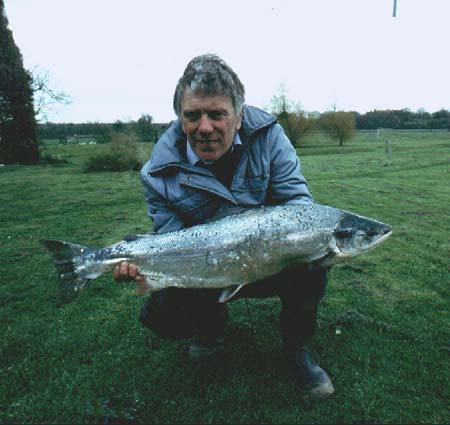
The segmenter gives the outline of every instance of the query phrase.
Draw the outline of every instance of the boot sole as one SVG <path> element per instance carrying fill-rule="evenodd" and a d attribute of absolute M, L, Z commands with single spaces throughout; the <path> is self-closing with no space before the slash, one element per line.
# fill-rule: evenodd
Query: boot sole
<path fill-rule="evenodd" d="M 189 349 L 189 358 L 192 363 L 198 363 L 207 360 L 221 357 L 224 353 L 224 345 L 222 344 L 210 347 L 206 347 L 196 343 L 192 343 Z"/>
<path fill-rule="evenodd" d="M 327 398 L 333 394 L 335 390 L 331 381 L 331 379 L 328 380 L 328 381 L 322 384 L 320 384 L 312 388 L 303 390 L 302 394 L 315 400 L 323 400 Z"/>

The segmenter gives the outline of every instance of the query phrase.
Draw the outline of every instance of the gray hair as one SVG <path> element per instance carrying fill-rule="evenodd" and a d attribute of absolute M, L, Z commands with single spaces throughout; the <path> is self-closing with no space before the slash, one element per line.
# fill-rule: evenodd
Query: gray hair
<path fill-rule="evenodd" d="M 231 98 L 233 106 L 237 114 L 241 114 L 245 101 L 245 90 L 243 85 L 235 72 L 230 68 L 226 62 L 216 55 L 212 54 L 205 54 L 193 58 L 188 64 L 176 87 L 173 100 L 173 107 L 176 114 L 180 117 L 181 111 L 181 102 L 186 88 L 189 87 L 191 90 L 213 95 L 217 94 L 227 96 Z"/>

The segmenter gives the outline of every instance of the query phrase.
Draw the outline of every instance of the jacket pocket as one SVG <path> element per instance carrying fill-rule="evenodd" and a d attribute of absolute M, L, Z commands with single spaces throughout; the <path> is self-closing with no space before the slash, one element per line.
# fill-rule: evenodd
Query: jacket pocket
<path fill-rule="evenodd" d="M 173 207 L 181 218 L 186 227 L 188 227 L 205 222 L 212 217 L 218 208 L 219 204 L 215 197 L 207 197 L 201 193 L 195 193 L 178 200 L 172 204 Z"/>
<path fill-rule="evenodd" d="M 202 206 L 208 202 L 208 199 L 201 193 L 192 190 L 190 191 L 184 192 L 182 196 L 176 199 L 172 199 L 172 205 L 175 209 L 179 211 L 188 212 Z"/>
<path fill-rule="evenodd" d="M 232 184 L 231 191 L 235 198 L 239 204 L 252 205 L 260 205 L 264 203 L 269 182 L 269 176 L 262 175 L 262 176 L 251 177 L 247 178 L 241 178 L 235 177 Z"/>

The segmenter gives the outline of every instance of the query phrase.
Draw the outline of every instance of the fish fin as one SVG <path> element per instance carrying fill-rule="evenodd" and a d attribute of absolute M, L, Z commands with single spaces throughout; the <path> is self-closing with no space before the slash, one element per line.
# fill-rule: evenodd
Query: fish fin
<path fill-rule="evenodd" d="M 83 274 L 77 271 L 77 267 L 80 263 L 81 258 L 87 254 L 91 253 L 94 249 L 80 245 L 58 240 L 41 240 L 41 243 L 49 250 L 52 255 L 54 264 L 56 268 L 58 276 L 59 292 L 59 299 L 64 303 L 71 301 L 78 291 L 82 290 L 85 285 L 88 281 L 93 279 L 93 276 L 87 277 Z"/>
<path fill-rule="evenodd" d="M 149 235 L 156 234 L 155 232 L 151 232 L 148 234 L 130 234 L 123 237 L 123 241 L 129 242 L 134 241 L 139 239 L 148 237 Z"/>
<path fill-rule="evenodd" d="M 139 296 L 144 296 L 151 292 L 151 286 L 148 282 L 144 276 L 144 279 L 141 281 L 136 281 L 136 294 Z"/>
<path fill-rule="evenodd" d="M 220 208 L 216 211 L 212 217 L 205 221 L 205 223 L 213 222 L 232 215 L 239 214 L 245 212 L 249 210 L 255 209 L 255 207 L 248 207 L 232 205 L 233 206 L 225 206 Z"/>
<path fill-rule="evenodd" d="M 223 290 L 220 295 L 218 300 L 220 303 L 224 303 L 228 301 L 234 297 L 242 288 L 244 285 L 242 284 L 240 285 L 236 285 L 229 288 Z"/>

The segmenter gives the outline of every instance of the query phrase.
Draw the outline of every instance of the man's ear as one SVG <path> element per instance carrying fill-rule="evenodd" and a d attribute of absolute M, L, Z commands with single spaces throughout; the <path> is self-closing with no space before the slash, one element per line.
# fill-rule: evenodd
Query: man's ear
<path fill-rule="evenodd" d="M 243 110 L 243 108 L 238 116 L 237 115 L 236 131 L 240 130 L 241 126 L 242 126 Z"/>

